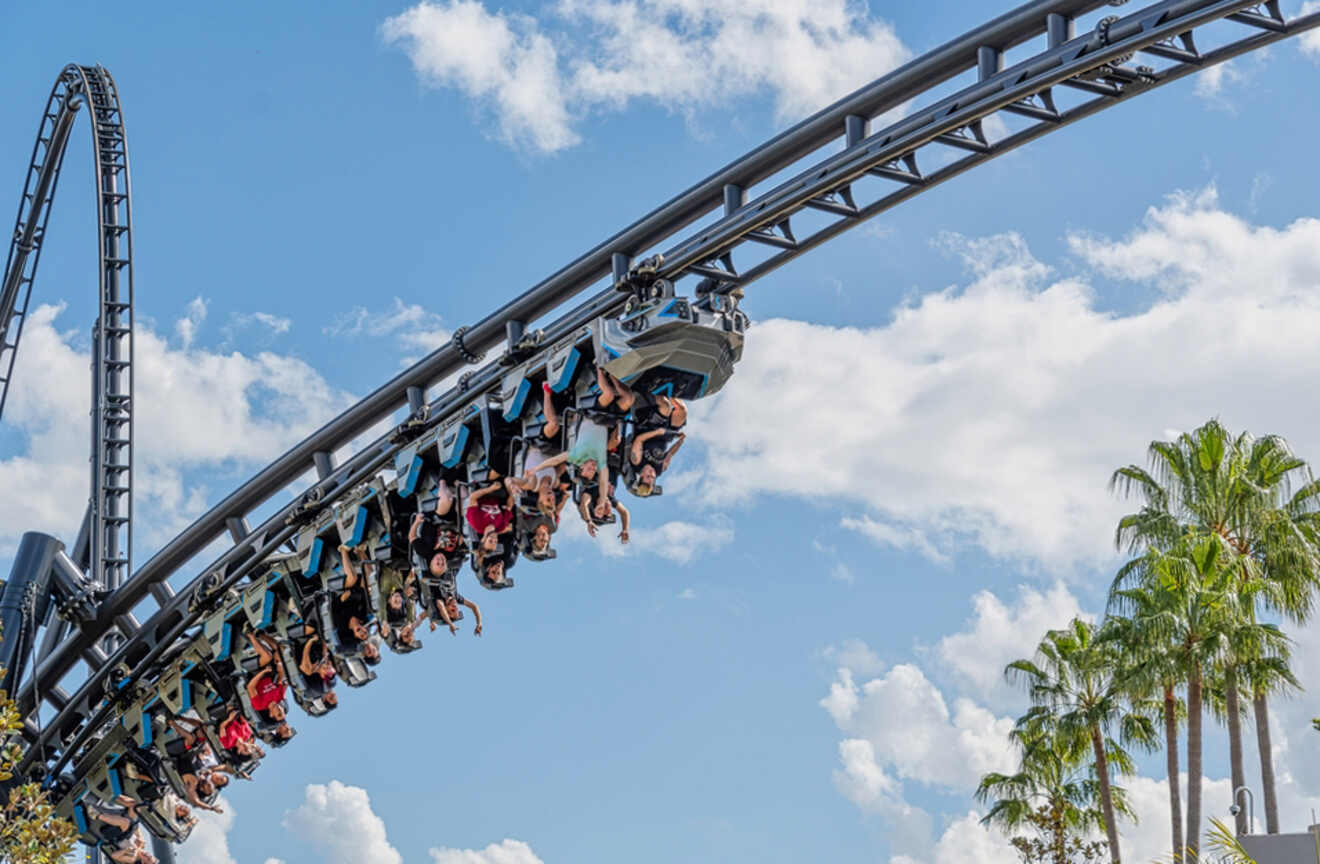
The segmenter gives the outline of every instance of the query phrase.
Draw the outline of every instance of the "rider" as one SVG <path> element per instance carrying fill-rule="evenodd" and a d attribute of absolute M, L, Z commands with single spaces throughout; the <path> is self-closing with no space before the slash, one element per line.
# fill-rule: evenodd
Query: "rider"
<path fill-rule="evenodd" d="M 333 688 L 336 674 L 333 656 L 328 645 L 315 628 L 309 625 L 304 625 L 304 639 L 302 643 L 298 667 L 303 679 L 305 692 L 313 699 L 320 698 L 328 710 L 337 707 L 337 695 Z"/>
<path fill-rule="evenodd" d="M 357 571 L 350 554 L 354 548 L 342 543 L 339 547 L 345 578 L 343 588 L 331 599 L 331 617 L 340 645 L 351 652 L 361 649 L 363 659 L 370 664 L 379 663 L 379 649 L 372 640 L 369 626 L 372 620 L 371 608 L 366 581 Z"/>
<path fill-rule="evenodd" d="M 685 441 L 685 432 L 671 434 L 666 426 L 638 432 L 634 434 L 629 451 L 628 475 L 630 492 L 640 497 L 647 497 L 653 493 L 658 476 L 668 469 L 673 458 Z"/>
<path fill-rule="evenodd" d="M 504 554 L 496 555 L 501 535 L 510 534 L 514 531 L 514 513 L 511 503 L 511 482 L 506 478 L 491 483 L 470 493 L 465 514 L 466 520 L 478 539 L 472 554 L 472 565 L 474 570 L 489 582 L 498 584 L 504 581 L 506 570 L 513 565 L 513 543 L 505 544 Z"/>
<path fill-rule="evenodd" d="M 463 597 L 457 590 L 457 572 L 447 569 L 447 563 L 442 553 L 435 553 L 429 564 L 430 584 L 434 585 L 433 600 L 434 608 L 427 611 L 431 616 L 430 630 L 434 631 L 438 627 L 435 620 L 437 616 L 449 629 L 452 635 L 457 633 L 456 621 L 460 605 L 468 607 L 475 617 L 474 635 L 479 636 L 483 633 L 481 612 L 477 604 Z"/>
<path fill-rule="evenodd" d="M 266 632 L 248 630 L 246 635 L 258 657 L 259 669 L 248 681 L 246 687 L 253 709 L 276 724 L 275 734 L 284 739 L 292 737 L 293 731 L 287 722 L 287 709 L 283 701 L 287 688 L 286 674 L 275 640 Z"/>

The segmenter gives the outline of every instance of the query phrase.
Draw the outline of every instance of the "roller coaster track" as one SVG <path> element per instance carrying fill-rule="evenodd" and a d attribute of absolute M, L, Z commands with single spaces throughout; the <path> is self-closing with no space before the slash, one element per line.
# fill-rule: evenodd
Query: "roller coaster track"
<path fill-rule="evenodd" d="M 408 441 L 463 409 L 476 395 L 498 389 L 504 367 L 495 359 L 466 374 L 459 385 L 428 401 L 426 390 L 534 324 L 542 327 L 548 345 L 596 318 L 622 311 L 636 260 L 659 251 L 664 257 L 656 275 L 673 281 L 692 277 L 697 292 L 735 292 L 852 227 L 988 161 L 1071 124 L 1196 72 L 1320 25 L 1320 13 L 1286 19 L 1276 1 L 1167 0 L 1102 18 L 1077 34 L 1076 21 L 1108 4 L 1095 0 L 1036 0 L 1002 15 L 857 91 L 736 160 L 605 241 L 477 323 L 322 427 L 231 494 L 164 547 L 83 617 L 49 626 L 36 666 L 16 694 L 30 746 L 23 770 L 52 777 L 119 711 L 116 690 L 157 674 L 162 655 L 185 638 L 204 613 L 199 597 L 235 586 L 298 533 L 302 520 L 388 466 Z M 338 466 L 331 454 L 384 422 L 400 409 L 411 410 L 412 420 L 377 437 Z M 253 529 L 247 517 L 313 470 L 318 481 Z M 215 560 L 197 567 L 190 560 L 227 533 L 233 545 Z M 150 595 L 159 608 L 140 626 L 130 613 Z M 198 575 L 176 594 L 166 580 L 187 566 Z M 72 696 L 61 688 L 81 658 L 87 667 Z M 873 131 L 876 118 L 906 106 L 903 118 Z M 594 286 L 600 289 L 550 321 L 549 316 Z M 35 721 L 40 701 L 51 705 L 53 716 L 40 727 Z M 115 630 L 124 640 L 107 653 L 98 647 Z M 70 570 L 61 551 L 55 570 Z M 30 292 L 31 271 L 17 283 Z M 1007 65 L 1006 51 L 1022 57 L 1026 58 Z"/>
<path fill-rule="evenodd" d="M 125 128 L 115 83 L 105 68 L 70 65 L 61 72 L 48 99 L 29 165 L 0 292 L 0 417 L 5 407 L 46 230 L 70 134 L 80 108 L 86 104 L 93 128 L 95 186 L 98 198 L 99 314 L 93 332 L 93 423 L 91 443 L 91 491 L 89 509 L 74 555 L 96 584 L 112 590 L 120 586 L 131 569 L 132 513 L 132 447 L 133 279 L 130 177 Z"/>

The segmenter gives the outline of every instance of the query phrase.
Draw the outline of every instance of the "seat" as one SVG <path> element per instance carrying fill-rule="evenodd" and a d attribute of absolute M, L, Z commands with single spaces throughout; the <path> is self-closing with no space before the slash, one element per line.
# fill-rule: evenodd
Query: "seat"
<path fill-rule="evenodd" d="M 635 305 L 618 318 L 599 317 L 591 326 L 595 356 L 602 368 L 634 389 L 692 399 L 698 399 L 719 391 L 733 373 L 735 364 L 741 359 L 747 322 L 746 315 L 735 309 L 704 309 L 686 299 L 664 291 L 661 296 Z"/>

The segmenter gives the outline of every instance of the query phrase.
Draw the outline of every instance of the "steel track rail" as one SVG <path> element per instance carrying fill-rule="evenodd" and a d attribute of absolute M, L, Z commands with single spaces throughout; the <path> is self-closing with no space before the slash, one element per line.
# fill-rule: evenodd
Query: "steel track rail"
<path fill-rule="evenodd" d="M 48 99 L 33 148 L 4 271 L 0 276 L 0 414 L 6 403 L 53 203 L 71 132 L 79 113 L 86 113 L 92 125 L 93 165 L 97 202 L 98 293 L 99 311 L 93 331 L 93 420 L 91 434 L 91 504 L 85 528 L 87 547 L 78 549 L 76 556 L 98 584 L 110 589 L 118 588 L 131 572 L 132 459 L 133 441 L 132 381 L 133 367 L 131 184 L 123 114 L 114 80 L 103 67 L 70 65 L 62 69 Z"/>
<path fill-rule="evenodd" d="M 1050 132 L 1206 67 L 1320 25 L 1320 13 L 1285 22 L 1257 3 L 1172 1 L 1155 4 L 1108 25 L 1104 40 L 1086 36 L 1058 42 L 1047 52 L 1006 70 L 985 69 L 978 83 L 874 135 L 865 135 L 862 115 L 844 113 L 840 119 L 850 145 L 842 152 L 746 204 L 720 191 L 727 215 L 713 226 L 666 252 L 665 276 L 702 276 L 722 290 L 749 283 L 874 214 Z M 110 666 L 126 666 L 128 682 L 153 674 L 155 661 L 200 618 L 201 610 L 189 607 L 190 589 L 167 601 L 144 627 L 88 678 L 46 729 L 35 737 L 30 761 L 53 759 L 56 772 L 115 711 L 114 699 L 98 707 Z M 905 188 L 863 206 L 839 202 L 841 189 L 877 169 L 891 180 L 901 169 L 887 167 L 933 144 L 948 144 L 947 137 L 996 112 L 1021 108 L 1058 85 L 1074 86 L 1101 97 L 1049 116 L 1036 125 L 995 142 L 978 141 L 972 155 L 926 176 L 909 170 Z M 766 242 L 754 236 L 804 208 L 833 202 L 841 219 L 801 241 L 779 236 L 780 254 L 743 273 L 707 266 L 744 242 Z M 235 584 L 297 530 L 286 523 L 300 505 L 284 508 L 204 571 L 226 573 L 224 584 Z M 385 435 L 313 486 L 322 504 L 385 466 L 401 446 Z M 1206 54 L 1178 53 L 1171 41 L 1208 23 L 1232 19 L 1259 32 Z M 547 327 L 549 340 L 568 333 L 599 315 L 617 313 L 624 299 L 619 293 L 606 289 Z M 452 389 L 431 405 L 430 426 L 498 382 L 503 369 L 493 362 L 477 372 L 465 389 Z M 1139 50 L 1176 62 L 1175 66 L 1135 77 L 1119 69 L 1114 80 L 1098 82 L 1078 76 L 1116 62 Z M 20 693 L 20 707 L 30 711 L 32 684 L 64 672 L 59 667 L 73 651 L 56 649 L 35 672 L 32 683 Z M 121 610 L 141 572 L 104 607 L 96 623 L 68 642 L 89 639 Z M 364 401 L 375 399 L 421 368 L 443 368 L 444 348 Z M 477 325 L 467 348 L 487 349 L 499 335 L 477 336 Z M 481 324 L 504 323 L 499 312 Z M 504 309 L 527 300 L 527 294 Z M 1028 8 L 1062 4 L 1028 4 Z M 829 140 L 843 137 L 841 128 Z"/>

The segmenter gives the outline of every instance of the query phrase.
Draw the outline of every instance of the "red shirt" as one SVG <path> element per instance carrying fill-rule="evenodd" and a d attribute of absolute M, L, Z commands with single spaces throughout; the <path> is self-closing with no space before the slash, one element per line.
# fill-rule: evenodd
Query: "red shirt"
<path fill-rule="evenodd" d="M 258 679 L 256 692 L 252 697 L 252 704 L 255 711 L 263 711 L 283 698 L 287 688 L 282 684 L 276 684 L 272 675 L 267 674 Z"/>
<path fill-rule="evenodd" d="M 240 717 L 220 729 L 219 739 L 222 746 L 227 749 L 233 749 L 239 741 L 252 739 L 252 729 L 244 718 Z"/>
<path fill-rule="evenodd" d="M 468 523 L 478 535 L 483 534 L 487 528 L 493 526 L 497 534 L 512 524 L 513 518 L 513 513 L 511 509 L 495 504 L 478 503 L 467 507 L 466 518 Z"/>

